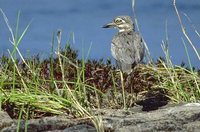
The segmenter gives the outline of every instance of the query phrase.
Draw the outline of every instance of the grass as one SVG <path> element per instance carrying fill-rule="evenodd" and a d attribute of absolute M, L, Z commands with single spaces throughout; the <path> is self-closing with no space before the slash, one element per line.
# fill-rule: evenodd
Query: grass
<path fill-rule="evenodd" d="M 165 96 L 169 98 L 171 103 L 190 102 L 198 102 L 200 98 L 200 74 L 199 69 L 194 69 L 190 62 L 190 57 L 188 53 L 186 43 L 183 41 L 188 59 L 189 63 L 189 67 L 173 65 L 169 55 L 167 31 L 166 34 L 166 41 L 162 43 L 163 52 L 165 53 L 165 59 L 160 58 L 157 62 L 144 65 L 142 64 L 136 67 L 129 77 L 125 74 L 119 74 L 108 59 L 106 63 L 102 60 L 86 60 L 77 58 L 78 52 L 68 45 L 63 49 L 60 48 L 61 43 L 62 31 L 58 30 L 57 34 L 52 36 L 52 49 L 50 57 L 41 61 L 39 55 L 29 58 L 23 58 L 18 47 L 29 28 L 30 24 L 29 23 L 22 33 L 19 35 L 20 13 L 18 15 L 16 29 L 14 33 L 4 12 L 0 9 L 11 35 L 10 41 L 13 46 L 13 51 L 8 50 L 9 56 L 1 56 L 0 77 L 0 108 L 8 113 L 13 118 L 18 119 L 18 131 L 19 129 L 21 119 L 29 120 L 28 119 L 64 114 L 72 118 L 85 119 L 91 120 L 91 121 L 98 131 L 103 131 L 102 119 L 100 115 L 94 115 L 92 109 L 109 108 L 128 108 L 133 106 L 141 95 L 145 96 L 156 91 L 164 91 Z M 189 38 L 182 24 L 181 19 L 174 0 L 174 6 L 179 19 L 183 34 L 193 48 L 197 56 L 199 56 L 199 54 L 192 42 Z M 54 44 L 58 47 L 54 54 Z M 150 53 L 148 50 L 148 58 L 150 57 Z M 20 58 L 16 58 L 18 54 Z M 26 124 L 26 131 L 28 129 Z"/>

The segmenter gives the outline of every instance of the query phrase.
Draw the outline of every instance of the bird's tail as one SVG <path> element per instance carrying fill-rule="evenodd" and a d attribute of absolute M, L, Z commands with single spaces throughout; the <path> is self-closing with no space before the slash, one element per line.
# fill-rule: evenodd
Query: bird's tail
<path fill-rule="evenodd" d="M 130 74 L 132 72 L 133 66 L 132 64 L 127 64 L 117 61 L 116 62 L 117 68 L 118 68 L 122 71 L 128 74 Z"/>

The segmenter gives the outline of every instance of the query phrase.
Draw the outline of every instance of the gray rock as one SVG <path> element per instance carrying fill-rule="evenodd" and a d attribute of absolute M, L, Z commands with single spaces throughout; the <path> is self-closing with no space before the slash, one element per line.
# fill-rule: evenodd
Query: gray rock
<path fill-rule="evenodd" d="M 64 129 L 63 132 L 96 132 L 96 129 L 93 127 L 86 124 L 84 124 L 80 125 L 74 126 Z"/>
<path fill-rule="evenodd" d="M 133 131 L 142 132 L 150 132 L 154 131 L 155 132 L 161 131 L 192 132 L 200 132 L 200 103 L 191 103 L 189 104 L 181 104 L 174 106 L 170 105 L 163 107 L 160 109 L 149 112 L 146 112 L 133 108 L 127 110 L 117 109 L 106 109 L 94 110 L 93 113 L 95 115 L 99 115 L 102 119 L 102 123 L 105 131 L 120 132 L 135 132 Z M 96 132 L 96 130 L 89 119 L 69 119 L 65 116 L 59 116 L 55 117 L 47 117 L 39 119 L 33 119 L 28 121 L 28 132 L 39 132 L 41 131 L 48 132 Z M 6 127 L 1 131 L 6 132 L 12 132 L 16 131 L 17 120 L 14 125 Z M 22 121 L 20 127 L 20 131 L 25 131 L 25 121 Z"/>
<path fill-rule="evenodd" d="M 144 132 L 159 131 L 181 131 L 179 132 L 185 131 L 189 131 L 193 132 L 196 131 L 200 131 L 200 106 L 195 104 L 196 105 L 185 105 L 170 107 L 165 107 L 165 108 L 149 112 L 144 112 L 134 113 L 127 115 L 118 114 L 122 112 L 121 110 L 115 111 L 112 112 L 112 116 L 111 117 L 109 112 L 109 116 L 104 115 L 103 117 L 105 126 L 106 129 L 110 129 L 117 132 L 125 132 L 123 131 L 129 132 L 138 131 L 136 132 L 141 132 L 146 131 Z"/>
<path fill-rule="evenodd" d="M 11 126 L 13 122 L 13 121 L 10 117 L 6 112 L 0 111 L 0 130 L 1 130 L 5 127 Z"/>
<path fill-rule="evenodd" d="M 79 125 L 75 125 L 67 128 L 63 130 L 59 130 L 47 131 L 45 132 L 97 132 L 95 128 L 95 127 L 85 124 L 81 124 Z"/>
<path fill-rule="evenodd" d="M 80 124 L 86 123 L 90 123 L 89 122 L 88 120 L 84 120 L 70 119 L 65 116 L 56 116 L 54 117 L 45 117 L 38 119 L 33 119 L 26 121 L 21 121 L 20 124 L 19 131 L 25 131 L 26 126 L 28 131 L 29 132 L 36 132 L 47 131 L 49 132 L 57 130 L 63 130 L 72 126 L 76 126 Z M 15 132 L 17 129 L 17 125 L 18 121 L 16 120 L 14 124 L 15 125 L 10 126 L 3 129 L 2 132 Z"/>

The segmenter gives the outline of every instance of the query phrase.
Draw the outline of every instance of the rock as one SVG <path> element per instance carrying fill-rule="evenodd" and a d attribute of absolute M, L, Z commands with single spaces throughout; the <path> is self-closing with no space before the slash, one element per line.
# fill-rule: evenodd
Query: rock
<path fill-rule="evenodd" d="M 144 132 L 159 131 L 180 131 L 180 132 L 184 131 L 199 132 L 200 130 L 200 109 L 199 105 L 190 105 L 186 104 L 188 105 L 175 106 L 171 107 L 165 107 L 165 108 L 149 112 L 138 112 L 136 113 L 132 112 L 132 114 L 119 114 L 122 113 L 122 110 L 112 111 L 112 117 L 110 112 L 108 116 L 104 115 L 103 117 L 105 126 L 105 129 L 111 130 L 117 132 L 125 132 L 123 131 L 129 132 L 138 131 L 136 132 L 141 132 L 146 131 Z"/>
<path fill-rule="evenodd" d="M 6 112 L 0 111 L 0 130 L 1 130 L 5 127 L 11 126 L 13 122 L 13 121 L 10 117 Z"/>
<path fill-rule="evenodd" d="M 133 131 L 140 132 L 164 131 L 189 132 L 200 132 L 200 103 L 189 103 L 189 104 L 169 105 L 168 105 L 157 110 L 151 111 L 150 112 L 142 111 L 140 107 L 136 108 L 134 107 L 127 110 L 119 109 L 106 109 L 94 110 L 92 114 L 97 115 L 102 118 L 102 123 L 101 121 L 103 127 L 106 132 L 135 132 Z M 28 125 L 28 132 L 38 132 L 40 131 L 49 132 L 97 132 L 94 126 L 89 119 L 69 119 L 65 116 L 58 116 L 56 117 L 46 117 L 39 119 L 32 119 L 27 121 Z M 1 132 L 15 132 L 17 129 L 17 121 L 15 121 L 14 125 L 4 128 Z M 19 131 L 25 131 L 25 121 L 22 121 L 20 125 Z"/>
<path fill-rule="evenodd" d="M 93 127 L 89 125 L 85 124 L 80 124 L 82 125 L 73 126 L 65 129 L 61 132 L 96 132 L 96 129 Z"/>
<path fill-rule="evenodd" d="M 28 131 L 29 132 L 39 132 L 43 131 L 54 132 L 63 132 L 65 128 L 67 132 L 67 128 L 71 129 L 70 128 L 70 126 L 72 131 L 74 126 L 74 130 L 78 129 L 81 127 L 75 127 L 77 126 L 84 123 L 88 125 L 91 124 L 89 120 L 84 120 L 70 119 L 65 116 L 55 116 L 53 117 L 45 117 L 38 119 L 32 119 L 27 121 L 23 121 L 23 119 L 20 123 L 19 131 L 25 131 L 26 126 Z M 19 121 L 15 120 L 13 125 L 9 127 L 4 128 L 1 132 L 13 132 L 17 131 L 17 126 L 18 122 Z M 87 130 L 86 128 L 88 128 L 89 131 L 91 129 L 88 127 L 85 127 L 85 131 L 86 130 Z"/>

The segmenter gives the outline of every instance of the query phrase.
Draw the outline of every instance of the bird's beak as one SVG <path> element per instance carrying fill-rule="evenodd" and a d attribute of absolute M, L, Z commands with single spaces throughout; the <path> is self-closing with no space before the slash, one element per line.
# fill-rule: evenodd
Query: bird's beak
<path fill-rule="evenodd" d="M 116 27 L 116 24 L 112 22 L 110 23 L 109 23 L 103 26 L 102 28 L 111 28 Z"/>

